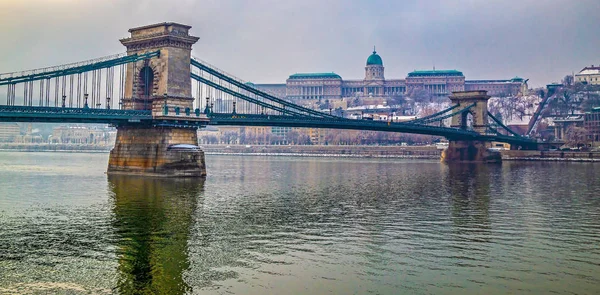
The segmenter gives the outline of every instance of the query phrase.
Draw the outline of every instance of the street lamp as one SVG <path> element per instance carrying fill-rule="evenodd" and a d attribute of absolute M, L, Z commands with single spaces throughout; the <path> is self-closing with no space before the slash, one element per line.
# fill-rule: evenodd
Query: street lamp
<path fill-rule="evenodd" d="M 163 115 L 168 115 L 168 111 L 167 100 L 168 96 L 167 93 L 164 93 L 164 100 L 163 111 Z"/>

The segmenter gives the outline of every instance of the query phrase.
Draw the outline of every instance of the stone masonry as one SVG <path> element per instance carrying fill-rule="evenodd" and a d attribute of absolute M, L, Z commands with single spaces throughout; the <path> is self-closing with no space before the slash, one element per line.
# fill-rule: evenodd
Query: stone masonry
<path fill-rule="evenodd" d="M 204 153 L 198 147 L 196 150 L 188 148 L 178 150 L 177 145 L 185 144 L 192 146 L 197 146 L 196 130 L 190 129 L 162 128 L 142 128 L 137 127 L 119 127 L 115 145 L 110 154 L 108 172 L 114 173 L 139 174 L 157 176 L 180 176 L 201 177 L 207 175 L 204 161 Z"/>
<path fill-rule="evenodd" d="M 123 109 L 152 110 L 153 119 L 176 119 L 177 115 L 175 109 L 177 108 L 182 116 L 188 110 L 193 113 L 193 98 L 191 94 L 190 63 L 192 45 L 200 38 L 189 35 L 190 26 L 173 23 L 161 23 L 152 25 L 130 29 L 131 37 L 119 40 L 126 47 L 128 55 L 160 51 L 159 57 L 126 65 L 125 95 L 123 102 Z M 121 173 L 160 176 L 178 176 L 201 177 L 206 175 L 204 154 L 197 145 L 197 133 L 195 129 L 161 127 L 136 125 L 117 126 L 117 136 L 115 146 L 110 154 L 107 174 Z M 204 117 L 190 118 L 185 120 L 208 120 Z M 163 111 L 166 104 L 167 114 Z"/>

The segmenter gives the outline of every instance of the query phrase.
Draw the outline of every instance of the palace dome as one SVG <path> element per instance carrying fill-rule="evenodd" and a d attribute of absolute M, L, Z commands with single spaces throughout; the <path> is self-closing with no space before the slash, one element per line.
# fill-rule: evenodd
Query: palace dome
<path fill-rule="evenodd" d="M 377 54 L 375 50 L 374 50 L 372 54 L 368 57 L 366 64 L 367 66 L 372 65 L 376 65 L 383 66 L 382 58 Z"/>

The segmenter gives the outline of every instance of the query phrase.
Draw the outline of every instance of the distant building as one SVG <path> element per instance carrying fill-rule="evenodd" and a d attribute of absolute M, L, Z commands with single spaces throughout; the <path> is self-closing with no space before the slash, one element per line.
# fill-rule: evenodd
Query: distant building
<path fill-rule="evenodd" d="M 17 143 L 40 143 L 44 142 L 44 141 L 43 137 L 39 134 L 39 130 L 35 130 L 32 128 L 32 124 L 28 124 L 27 129 L 24 135 L 19 135 L 15 137 L 14 142 Z"/>
<path fill-rule="evenodd" d="M 584 127 L 588 132 L 589 138 L 594 146 L 598 145 L 600 140 L 600 107 L 595 107 L 597 108 L 593 108 L 592 112 L 587 112 L 589 113 L 584 114 Z"/>
<path fill-rule="evenodd" d="M 16 138 L 20 135 L 20 128 L 18 124 L 16 123 L 0 123 L 0 142 L 14 142 Z"/>
<path fill-rule="evenodd" d="M 111 145 L 115 142 L 116 136 L 116 131 L 112 130 L 94 129 L 85 127 L 65 126 L 61 126 L 53 129 L 53 132 L 51 138 L 51 143 L 68 144 L 82 144 L 105 145 Z"/>
<path fill-rule="evenodd" d="M 430 70 L 409 72 L 405 79 L 386 79 L 384 75 L 384 68 L 381 56 L 374 50 L 366 62 L 364 78 L 355 80 L 345 80 L 339 75 L 333 72 L 325 73 L 298 73 L 290 75 L 284 84 L 259 84 L 247 83 L 257 88 L 280 98 L 286 98 L 292 100 L 329 100 L 345 98 L 388 98 L 406 94 L 421 88 L 431 95 L 445 96 L 454 91 L 475 90 L 487 90 L 490 95 L 516 95 L 527 91 L 527 80 L 517 77 L 507 80 L 466 80 L 462 72 L 455 70 Z"/>
<path fill-rule="evenodd" d="M 526 93 L 527 89 L 527 80 L 519 77 L 515 77 L 509 80 L 465 80 L 465 91 L 482 90 L 486 90 L 488 95 L 495 96 L 515 96 L 521 94 Z"/>
<path fill-rule="evenodd" d="M 562 87 L 565 85 L 557 83 L 556 83 L 546 84 L 546 89 L 549 97 L 550 96 L 554 94 L 554 93 Z"/>
<path fill-rule="evenodd" d="M 583 83 L 585 84 L 600 85 L 600 66 L 596 66 L 592 65 L 590 67 L 586 67 L 581 70 L 578 74 L 575 74 L 575 82 Z"/>
<path fill-rule="evenodd" d="M 465 78 L 462 72 L 455 70 L 434 70 L 414 71 L 409 73 L 406 79 L 406 83 L 408 91 L 420 88 L 426 90 L 428 93 L 436 95 L 447 95 L 454 91 L 465 91 Z"/>
<path fill-rule="evenodd" d="M 580 115 L 573 116 L 569 116 L 561 118 L 554 118 L 552 121 L 554 126 L 554 130 L 555 134 L 554 135 L 556 140 L 566 140 L 567 136 L 568 130 L 573 127 L 583 127 L 584 123 L 584 118 Z"/>

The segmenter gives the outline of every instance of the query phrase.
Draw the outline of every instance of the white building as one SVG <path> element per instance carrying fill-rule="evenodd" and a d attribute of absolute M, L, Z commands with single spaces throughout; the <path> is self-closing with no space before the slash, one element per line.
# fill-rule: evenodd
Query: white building
<path fill-rule="evenodd" d="M 575 82 L 580 82 L 580 83 L 596 85 L 600 85 L 600 66 L 596 66 L 592 65 L 590 67 L 586 67 L 581 70 L 578 74 L 575 74 Z"/>

